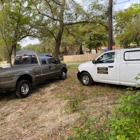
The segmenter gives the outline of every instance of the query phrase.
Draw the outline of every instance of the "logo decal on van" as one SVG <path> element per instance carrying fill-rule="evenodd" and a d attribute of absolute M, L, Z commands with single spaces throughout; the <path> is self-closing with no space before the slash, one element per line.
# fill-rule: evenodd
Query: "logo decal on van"
<path fill-rule="evenodd" d="M 100 74 L 108 74 L 108 67 L 97 67 L 97 73 Z"/>

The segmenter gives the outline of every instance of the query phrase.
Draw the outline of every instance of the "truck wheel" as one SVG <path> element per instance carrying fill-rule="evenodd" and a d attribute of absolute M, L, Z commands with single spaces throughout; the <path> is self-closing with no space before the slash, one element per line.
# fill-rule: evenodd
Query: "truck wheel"
<path fill-rule="evenodd" d="M 62 69 L 60 78 L 61 80 L 65 80 L 67 78 L 67 74 L 66 70 Z"/>
<path fill-rule="evenodd" d="M 81 81 L 83 85 L 87 86 L 91 86 L 93 84 L 93 80 L 90 75 L 89 73 L 85 72 L 83 73 L 82 73 L 80 77 L 80 81 Z"/>
<path fill-rule="evenodd" d="M 19 81 L 19 83 L 17 85 L 16 91 L 15 92 L 16 96 L 20 98 L 24 98 L 28 96 L 30 92 L 31 88 L 31 85 L 29 81 L 25 80 L 23 80 Z"/>

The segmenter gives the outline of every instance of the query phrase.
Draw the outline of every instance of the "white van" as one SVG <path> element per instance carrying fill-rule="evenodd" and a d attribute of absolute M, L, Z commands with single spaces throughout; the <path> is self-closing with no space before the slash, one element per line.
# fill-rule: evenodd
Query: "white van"
<path fill-rule="evenodd" d="M 96 59 L 92 61 L 84 63 L 80 65 L 79 64 L 77 76 L 78 78 L 82 83 L 84 85 L 88 86 L 93 84 L 93 82 L 97 82 L 113 84 L 120 85 L 130 86 L 134 86 L 136 84 L 140 84 L 140 80 L 136 80 L 136 78 L 140 72 L 140 48 L 130 48 L 132 49 L 127 49 L 113 50 L 106 52 L 102 54 Z"/>

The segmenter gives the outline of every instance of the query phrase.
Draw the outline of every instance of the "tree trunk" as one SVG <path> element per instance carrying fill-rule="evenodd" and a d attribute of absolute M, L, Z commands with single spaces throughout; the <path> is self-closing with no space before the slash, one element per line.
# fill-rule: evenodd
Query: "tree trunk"
<path fill-rule="evenodd" d="M 59 59 L 59 54 L 61 42 L 63 32 L 64 28 L 64 26 L 65 25 L 61 24 L 61 27 L 60 27 L 58 35 L 56 39 L 55 49 L 54 56 L 56 59 Z"/>
<path fill-rule="evenodd" d="M 14 44 L 13 47 L 13 53 L 15 59 L 16 53 L 16 44 Z"/>
<path fill-rule="evenodd" d="M 12 44 L 10 48 L 12 49 L 7 50 L 8 54 L 7 52 L 7 63 L 10 63 L 12 66 L 12 58 L 11 60 L 12 52 L 13 52 L 15 58 L 16 54 L 16 45 L 18 44 L 15 43 L 13 44 Z M 8 47 L 7 46 L 7 48 L 8 48 Z"/>
<path fill-rule="evenodd" d="M 56 59 L 59 59 L 59 53 L 61 42 L 62 37 L 64 29 L 64 19 L 63 18 L 64 14 L 65 0 L 63 0 L 62 4 L 61 5 L 60 17 L 58 18 L 60 19 L 59 22 L 60 25 L 58 34 L 57 34 L 55 47 L 54 56 Z"/>
<path fill-rule="evenodd" d="M 54 56 L 57 60 L 59 57 L 59 53 L 61 40 L 57 40 L 56 42 L 55 49 Z"/>
<path fill-rule="evenodd" d="M 82 46 L 82 44 L 80 44 L 79 54 L 84 54 Z"/>
<path fill-rule="evenodd" d="M 12 53 L 8 53 L 7 56 L 7 63 L 13 64 L 11 62 L 11 57 Z"/>
<path fill-rule="evenodd" d="M 89 53 L 92 53 L 92 48 L 90 48 Z"/>
<path fill-rule="evenodd" d="M 97 53 L 98 53 L 97 48 L 95 48 L 96 52 Z"/>
<path fill-rule="evenodd" d="M 137 45 L 138 47 L 139 45 L 139 39 L 137 39 L 137 36 L 135 40 L 135 41 Z"/>

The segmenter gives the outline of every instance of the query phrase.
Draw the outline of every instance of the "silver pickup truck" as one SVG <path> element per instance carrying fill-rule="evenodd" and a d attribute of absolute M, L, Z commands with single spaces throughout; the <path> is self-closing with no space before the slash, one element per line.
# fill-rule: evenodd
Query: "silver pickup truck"
<path fill-rule="evenodd" d="M 51 78 L 58 77 L 62 80 L 66 79 L 67 75 L 67 68 L 66 64 L 62 63 L 58 60 L 54 59 L 51 55 L 45 54 L 39 54 L 33 53 L 29 54 L 30 53 L 26 54 L 18 55 L 15 57 L 14 64 L 14 65 L 8 68 L 0 68 L 0 92 L 9 91 L 14 91 L 15 95 L 20 98 L 22 98 L 27 97 L 30 93 L 32 86 L 36 84 Z"/>

